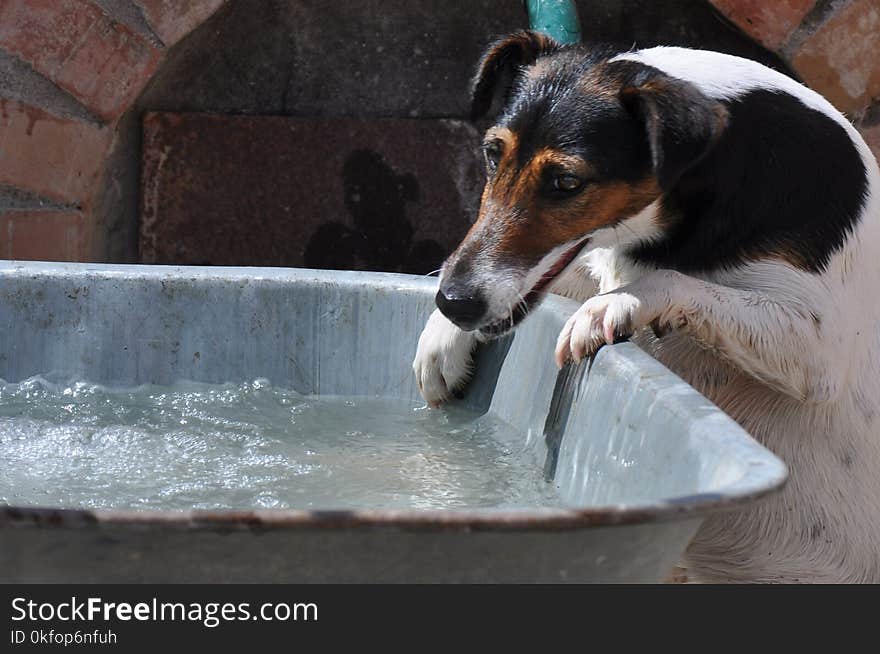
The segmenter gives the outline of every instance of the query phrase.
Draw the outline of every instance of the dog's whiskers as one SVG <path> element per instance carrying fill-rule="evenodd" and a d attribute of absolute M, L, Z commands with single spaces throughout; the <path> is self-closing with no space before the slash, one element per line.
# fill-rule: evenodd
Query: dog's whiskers
<path fill-rule="evenodd" d="M 529 309 L 528 305 L 525 298 L 519 290 L 515 289 L 514 290 L 519 299 L 517 306 L 524 314 L 528 313 Z"/>

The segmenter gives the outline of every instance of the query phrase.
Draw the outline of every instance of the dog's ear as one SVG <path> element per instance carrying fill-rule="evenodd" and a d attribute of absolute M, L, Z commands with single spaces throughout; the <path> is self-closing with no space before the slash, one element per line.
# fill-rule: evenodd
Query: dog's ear
<path fill-rule="evenodd" d="M 545 34 L 523 30 L 511 34 L 494 42 L 484 53 L 478 65 L 477 72 L 472 82 L 471 105 L 471 120 L 477 120 L 488 113 L 498 92 L 503 88 L 506 95 L 520 67 L 534 63 L 540 56 L 554 52 L 560 48 L 561 44 Z"/>
<path fill-rule="evenodd" d="M 669 76 L 657 71 L 642 71 L 629 83 L 624 85 L 620 94 L 624 106 L 643 123 L 651 153 L 654 172 L 663 191 L 671 189 L 684 172 L 697 163 L 710 151 L 727 125 L 728 113 L 723 104 L 706 96 L 692 84 Z"/>

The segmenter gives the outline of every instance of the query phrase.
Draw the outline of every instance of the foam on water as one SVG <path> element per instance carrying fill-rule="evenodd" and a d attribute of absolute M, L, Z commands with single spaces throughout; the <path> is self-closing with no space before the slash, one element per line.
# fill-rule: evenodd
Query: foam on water
<path fill-rule="evenodd" d="M 112 389 L 88 383 L 55 384 L 36 376 L 16 385 L 0 381 L 0 503 L 22 506 L 147 509 L 247 508 L 462 508 L 560 505 L 555 489 L 542 480 L 542 452 L 537 442 L 511 437 L 512 427 L 489 416 L 478 416 L 460 408 L 431 411 L 400 400 L 303 396 L 260 380 L 240 385 L 181 382 L 171 386 L 143 386 L 132 389 Z"/>

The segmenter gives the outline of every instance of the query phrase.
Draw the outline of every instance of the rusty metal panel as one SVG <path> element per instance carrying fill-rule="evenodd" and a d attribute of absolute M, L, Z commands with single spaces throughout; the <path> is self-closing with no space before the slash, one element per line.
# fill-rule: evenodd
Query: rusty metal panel
<path fill-rule="evenodd" d="M 140 258 L 143 263 L 280 266 L 423 273 L 435 270 L 463 236 L 476 214 L 484 178 L 478 152 L 479 133 L 467 123 L 453 120 L 314 118 L 198 114 L 150 113 L 144 116 Z"/>

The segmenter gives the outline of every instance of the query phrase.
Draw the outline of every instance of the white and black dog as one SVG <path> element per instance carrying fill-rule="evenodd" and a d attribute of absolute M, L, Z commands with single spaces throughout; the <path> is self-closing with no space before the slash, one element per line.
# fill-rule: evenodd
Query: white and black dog
<path fill-rule="evenodd" d="M 707 520 L 685 555 L 686 575 L 691 581 L 820 582 L 880 582 L 880 172 L 874 157 L 854 127 L 821 96 L 788 77 L 752 61 L 714 52 L 662 46 L 604 57 L 582 46 L 564 46 L 539 33 L 519 32 L 497 42 L 483 56 L 474 86 L 474 115 L 486 114 L 499 85 L 508 88 L 503 110 L 483 140 L 488 176 L 478 220 L 443 266 L 435 311 L 421 336 L 413 367 L 425 400 L 436 406 L 467 381 L 475 344 L 510 330 L 548 290 L 584 302 L 563 328 L 556 346 L 557 362 L 579 361 L 622 336 L 632 339 L 708 397 L 787 463 L 791 478 L 781 493 L 747 510 Z"/>

